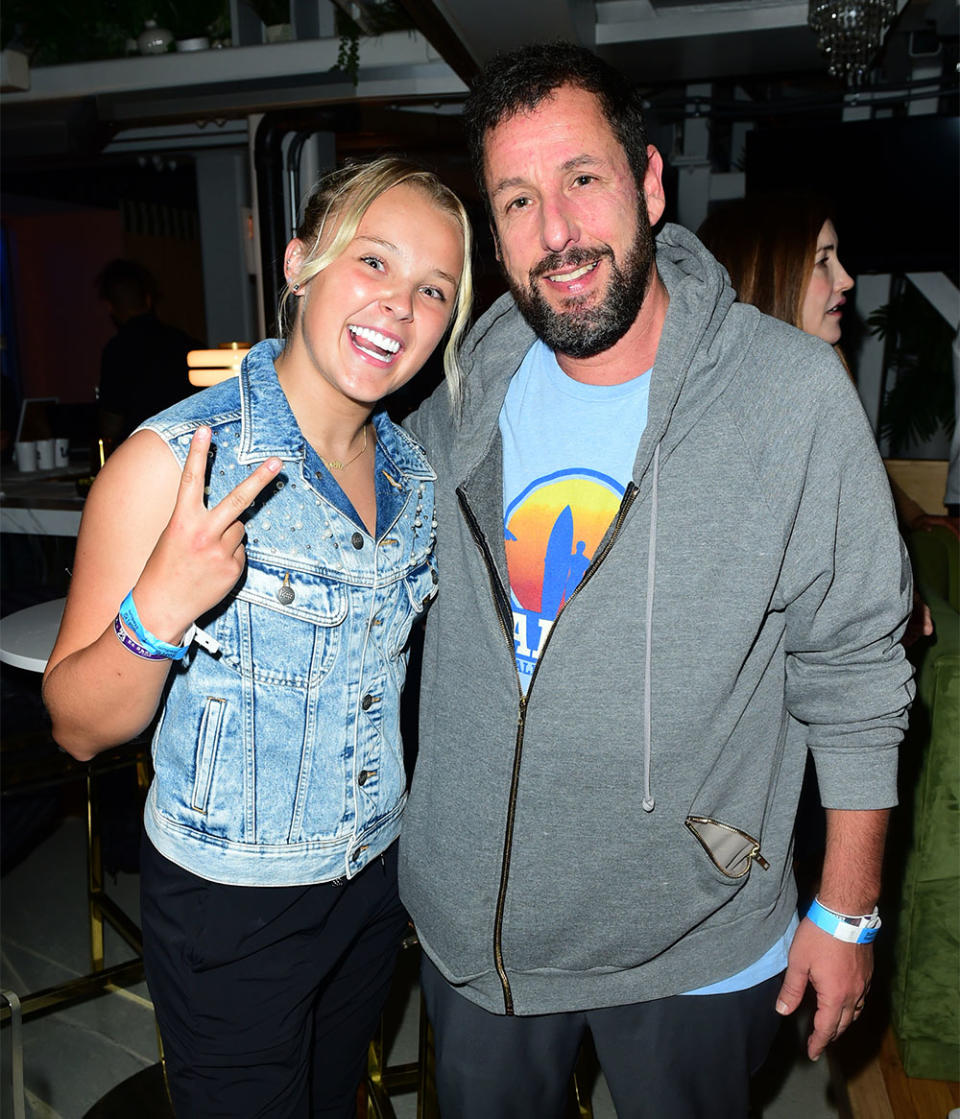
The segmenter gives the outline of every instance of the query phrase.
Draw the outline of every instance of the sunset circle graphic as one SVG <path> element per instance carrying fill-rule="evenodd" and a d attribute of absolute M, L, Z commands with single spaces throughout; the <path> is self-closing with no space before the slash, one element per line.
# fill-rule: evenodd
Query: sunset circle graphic
<path fill-rule="evenodd" d="M 517 606 L 551 620 L 576 586 L 619 507 L 624 490 L 616 480 L 602 473 L 581 469 L 561 471 L 533 481 L 507 508 L 505 518 L 505 542 L 512 593 Z"/>

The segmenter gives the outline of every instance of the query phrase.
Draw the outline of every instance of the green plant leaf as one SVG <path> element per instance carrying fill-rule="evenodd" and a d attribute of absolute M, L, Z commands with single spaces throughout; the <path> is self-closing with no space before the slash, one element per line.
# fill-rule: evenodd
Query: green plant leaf
<path fill-rule="evenodd" d="M 867 319 L 868 331 L 886 341 L 889 387 L 880 408 L 879 427 L 881 437 L 887 440 L 891 455 L 897 455 L 912 443 L 926 441 L 942 428 L 950 436 L 955 426 L 952 345 L 955 333 L 924 296 L 910 282 L 904 282 L 892 301 L 873 312 Z"/>

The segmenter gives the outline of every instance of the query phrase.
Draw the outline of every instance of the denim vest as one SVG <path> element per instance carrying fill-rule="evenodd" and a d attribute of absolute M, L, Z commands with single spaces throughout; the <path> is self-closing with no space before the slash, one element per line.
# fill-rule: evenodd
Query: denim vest
<path fill-rule="evenodd" d="M 283 344 L 270 339 L 250 350 L 239 376 L 177 404 L 142 426 L 160 435 L 183 466 L 192 435 L 202 423 L 213 428 L 207 504 L 212 506 L 269 455 L 281 458 L 284 467 L 246 515 L 246 571 L 232 592 L 197 623 L 202 633 L 183 662 L 174 664 L 153 742 L 154 778 L 145 809 L 146 833 L 161 854 L 203 878 L 236 885 L 296 885 L 354 876 L 396 838 L 407 793 L 398 714 L 410 627 L 436 590 L 433 472 L 419 447 L 383 413 L 375 415 L 377 527 L 373 539 L 301 433 L 272 365 Z"/>

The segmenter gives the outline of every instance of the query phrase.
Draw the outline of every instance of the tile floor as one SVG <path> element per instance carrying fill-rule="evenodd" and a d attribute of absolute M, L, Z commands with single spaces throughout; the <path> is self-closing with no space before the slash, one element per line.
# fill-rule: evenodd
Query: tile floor
<path fill-rule="evenodd" d="M 158 1058 L 154 1019 L 144 983 L 131 988 L 106 994 L 74 1006 L 28 1020 L 23 1027 L 23 1042 L 26 1115 L 39 1119 L 81 1119 L 111 1088 L 155 1064 Z M 80 816 L 68 815 L 3 877 L 0 928 L 0 986 L 24 993 L 88 971 L 85 884 L 84 826 Z M 763 1119 L 834 1119 L 839 1113 L 831 1101 L 828 1065 L 824 1060 L 813 1066 L 800 1056 L 797 1027 L 784 1031 L 762 1081 Z M 412 966 L 401 967 L 388 1019 L 388 1043 L 392 1062 L 416 1059 L 418 1007 Z M 6 1026 L 0 1034 L 0 1115 L 13 1115 L 10 1073 L 11 1031 Z M 120 872 L 111 877 L 108 891 L 135 919 L 137 912 L 137 874 Z M 615 1112 L 601 1075 L 591 1090 L 595 1119 L 615 1119 Z M 118 963 L 130 957 L 126 945 L 108 929 L 107 963 Z M 415 1096 L 396 1096 L 397 1119 L 415 1119 Z"/>

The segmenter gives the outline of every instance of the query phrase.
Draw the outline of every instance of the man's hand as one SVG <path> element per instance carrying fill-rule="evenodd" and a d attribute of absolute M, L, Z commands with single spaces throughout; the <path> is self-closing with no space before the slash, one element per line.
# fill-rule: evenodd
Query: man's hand
<path fill-rule="evenodd" d="M 822 930 L 805 918 L 801 922 L 791 945 L 786 972 L 775 1009 L 782 1015 L 792 1014 L 799 1006 L 809 981 L 816 993 L 817 1007 L 807 1049 L 810 1060 L 817 1060 L 828 1043 L 836 1039 L 861 1013 L 873 970 L 873 952 L 871 944 L 853 944 L 842 941 Z"/>

